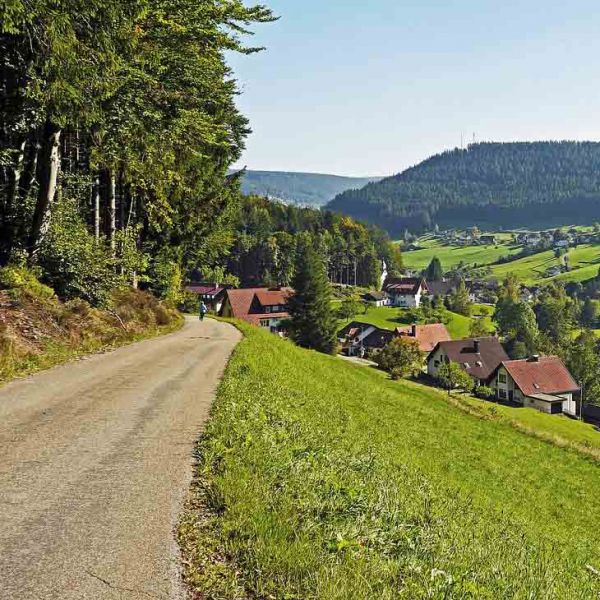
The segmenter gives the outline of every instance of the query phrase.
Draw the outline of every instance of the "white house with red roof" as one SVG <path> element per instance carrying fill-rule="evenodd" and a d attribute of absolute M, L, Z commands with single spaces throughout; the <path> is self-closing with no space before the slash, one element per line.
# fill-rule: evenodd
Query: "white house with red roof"
<path fill-rule="evenodd" d="M 294 293 L 293 288 L 244 288 L 226 290 L 224 302 L 220 312 L 221 316 L 240 319 L 257 326 L 266 328 L 273 332 L 280 332 L 282 321 L 289 318 L 287 307 L 288 298 Z"/>
<path fill-rule="evenodd" d="M 499 366 L 494 374 L 492 383 L 498 399 L 512 402 L 550 414 L 563 414 L 576 415 L 577 411 L 576 402 L 572 396 L 581 390 L 569 371 L 560 358 L 556 356 L 534 356 L 528 359 L 503 361 Z"/>
<path fill-rule="evenodd" d="M 407 308 L 419 308 L 421 303 L 422 297 L 427 291 L 426 282 L 420 278 L 408 277 L 392 278 L 388 277 L 385 281 L 383 287 L 383 291 L 386 292 L 391 299 L 392 306 Z"/>

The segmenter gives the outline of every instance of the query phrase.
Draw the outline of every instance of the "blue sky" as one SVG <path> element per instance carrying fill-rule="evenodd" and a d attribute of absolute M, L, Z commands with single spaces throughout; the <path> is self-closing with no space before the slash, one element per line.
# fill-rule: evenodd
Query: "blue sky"
<path fill-rule="evenodd" d="M 355 175 L 383 175 L 395 173 L 439 151 L 461 145 L 461 132 L 466 142 L 488 140 L 600 139 L 600 10 L 597 1 L 511 0 L 264 0 L 281 19 L 277 22 L 256 27 L 252 44 L 268 47 L 258 55 L 231 57 L 231 62 L 243 93 L 237 104 L 250 119 L 253 132 L 247 142 L 247 149 L 239 165 L 254 169 L 303 171 Z"/>

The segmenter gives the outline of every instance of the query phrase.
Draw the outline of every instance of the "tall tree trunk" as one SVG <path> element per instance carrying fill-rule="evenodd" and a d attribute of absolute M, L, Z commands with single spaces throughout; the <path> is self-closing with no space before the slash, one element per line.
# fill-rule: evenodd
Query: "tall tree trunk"
<path fill-rule="evenodd" d="M 49 228 L 52 209 L 55 197 L 60 163 L 59 151 L 61 131 L 60 127 L 48 119 L 43 130 L 37 166 L 37 179 L 39 187 L 28 244 L 30 258 L 35 256 Z"/>
<path fill-rule="evenodd" d="M 109 230 L 108 232 L 110 247 L 114 257 L 115 252 L 115 247 L 116 239 L 115 241 L 116 225 L 116 184 L 114 172 L 111 169 L 108 174 L 107 182 L 108 186 L 108 226 Z"/>
<path fill-rule="evenodd" d="M 100 208 L 100 178 L 98 174 L 94 179 L 94 182 L 92 188 L 92 203 L 93 217 L 94 235 L 96 240 L 99 240 L 100 236 L 101 219 Z"/>
<path fill-rule="evenodd" d="M 25 139 L 19 144 L 13 166 L 8 168 L 8 181 L 5 189 L 4 200 L 1 207 L 0 216 L 0 264 L 5 264 L 9 259 L 12 252 L 14 241 L 14 234 L 16 222 L 16 214 L 18 191 L 24 163 Z"/>

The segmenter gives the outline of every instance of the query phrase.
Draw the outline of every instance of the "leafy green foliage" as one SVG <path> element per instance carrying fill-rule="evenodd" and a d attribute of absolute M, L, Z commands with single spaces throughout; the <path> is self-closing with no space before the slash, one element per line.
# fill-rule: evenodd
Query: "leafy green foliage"
<path fill-rule="evenodd" d="M 440 385 L 450 393 L 452 390 L 459 389 L 465 392 L 470 392 L 473 390 L 475 383 L 471 377 L 459 364 L 452 362 L 448 363 L 445 363 L 438 368 L 437 377 Z"/>
<path fill-rule="evenodd" d="M 440 260 L 437 256 L 434 256 L 428 266 L 423 275 L 427 281 L 439 281 L 443 279 L 444 272 Z"/>
<path fill-rule="evenodd" d="M 423 355 L 416 340 L 401 336 L 394 338 L 380 351 L 375 355 L 374 359 L 380 368 L 390 373 L 393 379 L 397 379 L 415 375 L 422 369 L 423 361 Z"/>

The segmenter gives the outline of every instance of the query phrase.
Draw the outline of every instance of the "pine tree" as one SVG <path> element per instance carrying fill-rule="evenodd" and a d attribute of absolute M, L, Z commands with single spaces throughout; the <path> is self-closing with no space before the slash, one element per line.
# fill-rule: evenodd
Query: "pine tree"
<path fill-rule="evenodd" d="M 450 304 L 451 310 L 462 315 L 469 316 L 471 312 L 471 304 L 468 291 L 464 281 L 461 279 L 454 294 L 451 295 L 450 300 Z"/>
<path fill-rule="evenodd" d="M 298 243 L 295 274 L 292 283 L 296 293 L 288 301 L 288 308 L 291 319 L 291 324 L 290 328 L 293 340 L 300 346 L 331 354 L 336 350 L 336 320 L 331 307 L 331 292 L 324 262 L 314 246 L 314 241 L 306 234 Z"/>
<path fill-rule="evenodd" d="M 427 281 L 441 281 L 443 278 L 443 270 L 441 262 L 437 256 L 432 258 L 425 272 L 425 277 Z"/>

